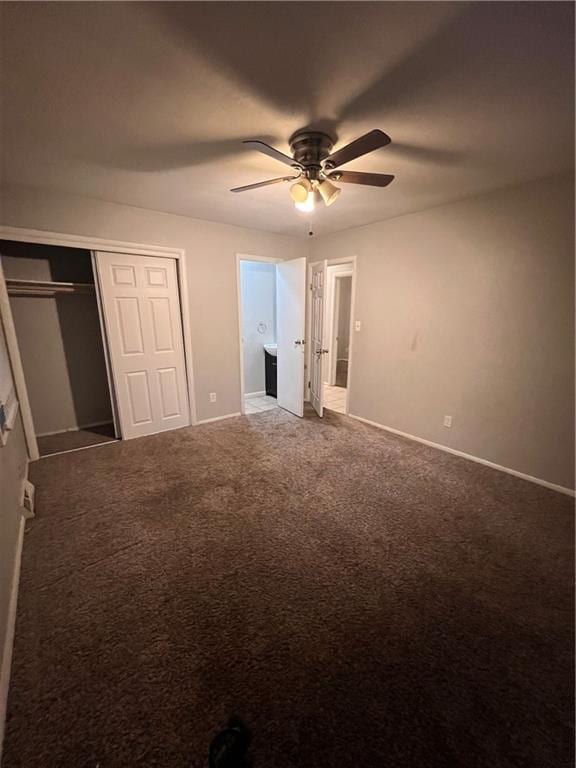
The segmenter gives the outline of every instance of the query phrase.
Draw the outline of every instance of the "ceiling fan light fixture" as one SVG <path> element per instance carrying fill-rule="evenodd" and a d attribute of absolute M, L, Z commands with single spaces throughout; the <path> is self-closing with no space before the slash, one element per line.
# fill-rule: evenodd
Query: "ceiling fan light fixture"
<path fill-rule="evenodd" d="M 307 213 L 312 213 L 315 209 L 316 197 L 316 193 L 312 189 L 308 194 L 306 200 L 303 202 L 295 202 L 296 209 L 302 212 Z"/>
<path fill-rule="evenodd" d="M 330 206 L 337 199 L 341 192 L 340 188 L 335 186 L 332 182 L 327 179 L 324 179 L 319 183 L 317 188 L 326 206 Z"/>
<path fill-rule="evenodd" d="M 318 186 L 318 182 L 315 180 L 310 180 L 306 178 L 294 185 L 301 184 L 308 191 L 304 200 L 295 200 L 293 195 L 292 195 L 296 209 L 305 213 L 310 213 L 314 211 L 316 204 L 320 198 L 319 194 L 317 190 Z"/>
<path fill-rule="evenodd" d="M 290 187 L 290 194 L 295 204 L 306 204 L 308 198 L 312 190 L 312 186 L 310 182 L 307 178 L 302 178 Z"/>

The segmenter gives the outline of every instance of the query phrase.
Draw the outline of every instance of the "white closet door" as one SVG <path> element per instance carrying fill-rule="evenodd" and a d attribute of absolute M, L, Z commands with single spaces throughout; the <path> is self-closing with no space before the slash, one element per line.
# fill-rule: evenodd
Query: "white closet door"
<path fill-rule="evenodd" d="M 176 263 L 173 259 L 134 255 L 96 252 L 96 262 L 114 385 L 118 408 L 122 438 L 128 439 L 189 425 L 189 409 Z"/>
<path fill-rule="evenodd" d="M 277 263 L 277 402 L 279 406 L 302 418 L 304 406 L 305 293 L 306 271 L 306 258 L 296 259 Z"/>

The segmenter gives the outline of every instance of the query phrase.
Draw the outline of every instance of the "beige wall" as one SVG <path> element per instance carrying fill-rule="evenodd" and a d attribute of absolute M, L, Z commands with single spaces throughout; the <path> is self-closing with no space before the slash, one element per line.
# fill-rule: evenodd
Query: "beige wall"
<path fill-rule="evenodd" d="M 197 415 L 200 420 L 240 411 L 239 337 L 235 254 L 239 252 L 255 255 L 288 259 L 308 255 L 307 240 L 285 237 L 253 230 L 183 217 L 24 187 L 9 187 L 1 189 L 0 224 L 89 236 L 182 248 L 186 249 Z M 217 403 L 209 403 L 209 392 L 217 392 Z"/>
<path fill-rule="evenodd" d="M 354 333 L 350 397 L 351 413 L 425 439 L 430 440 L 562 486 L 574 488 L 574 246 L 573 179 L 567 177 L 544 180 L 313 240 L 311 259 L 358 256 L 355 318 L 362 321 L 362 331 Z M 453 428 L 443 426 L 443 415 L 453 415 Z"/>
<path fill-rule="evenodd" d="M 38 435 L 67 430 L 112 420 L 111 403 L 106 371 L 103 345 L 95 293 L 50 297 L 11 297 L 11 306 L 35 429 Z M 93 282 L 89 253 L 72 249 L 5 243 L 0 243 L 0 254 L 6 278 L 66 281 Z"/>

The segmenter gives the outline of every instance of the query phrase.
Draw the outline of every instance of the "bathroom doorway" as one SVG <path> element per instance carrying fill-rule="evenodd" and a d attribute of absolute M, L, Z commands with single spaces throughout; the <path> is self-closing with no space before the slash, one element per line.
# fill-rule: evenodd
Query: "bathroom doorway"
<path fill-rule="evenodd" d="M 286 260 L 237 254 L 238 311 L 240 336 L 241 412 L 247 415 L 253 415 L 279 407 L 299 417 L 304 415 L 306 296 L 306 259 L 302 257 Z"/>
<path fill-rule="evenodd" d="M 276 263 L 270 261 L 241 259 L 239 263 L 239 291 L 241 323 L 241 345 L 243 392 L 242 412 L 251 415 L 277 408 L 277 340 Z"/>

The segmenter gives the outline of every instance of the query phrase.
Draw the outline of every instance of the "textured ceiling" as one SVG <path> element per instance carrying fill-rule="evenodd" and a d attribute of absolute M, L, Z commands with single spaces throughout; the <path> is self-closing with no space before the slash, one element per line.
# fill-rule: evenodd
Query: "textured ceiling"
<path fill-rule="evenodd" d="M 344 229 L 430 207 L 484 191 L 568 170 L 573 164 L 573 4 L 552 2 L 484 3 L 244 2 L 186 3 L 2 3 L 4 76 L 3 171 L 6 182 L 45 187 L 130 205 L 294 235 L 306 235 L 308 218 L 291 205 L 286 184 L 233 196 L 228 188 L 283 175 L 286 167 L 241 145 L 242 138 L 263 138 L 287 152 L 289 135 L 305 126 L 328 129 L 338 137 L 337 147 L 373 128 L 382 128 L 394 143 L 348 165 L 345 169 L 394 173 L 397 178 L 386 190 L 346 185 L 336 205 L 312 214 L 313 229 L 319 233 Z"/>

